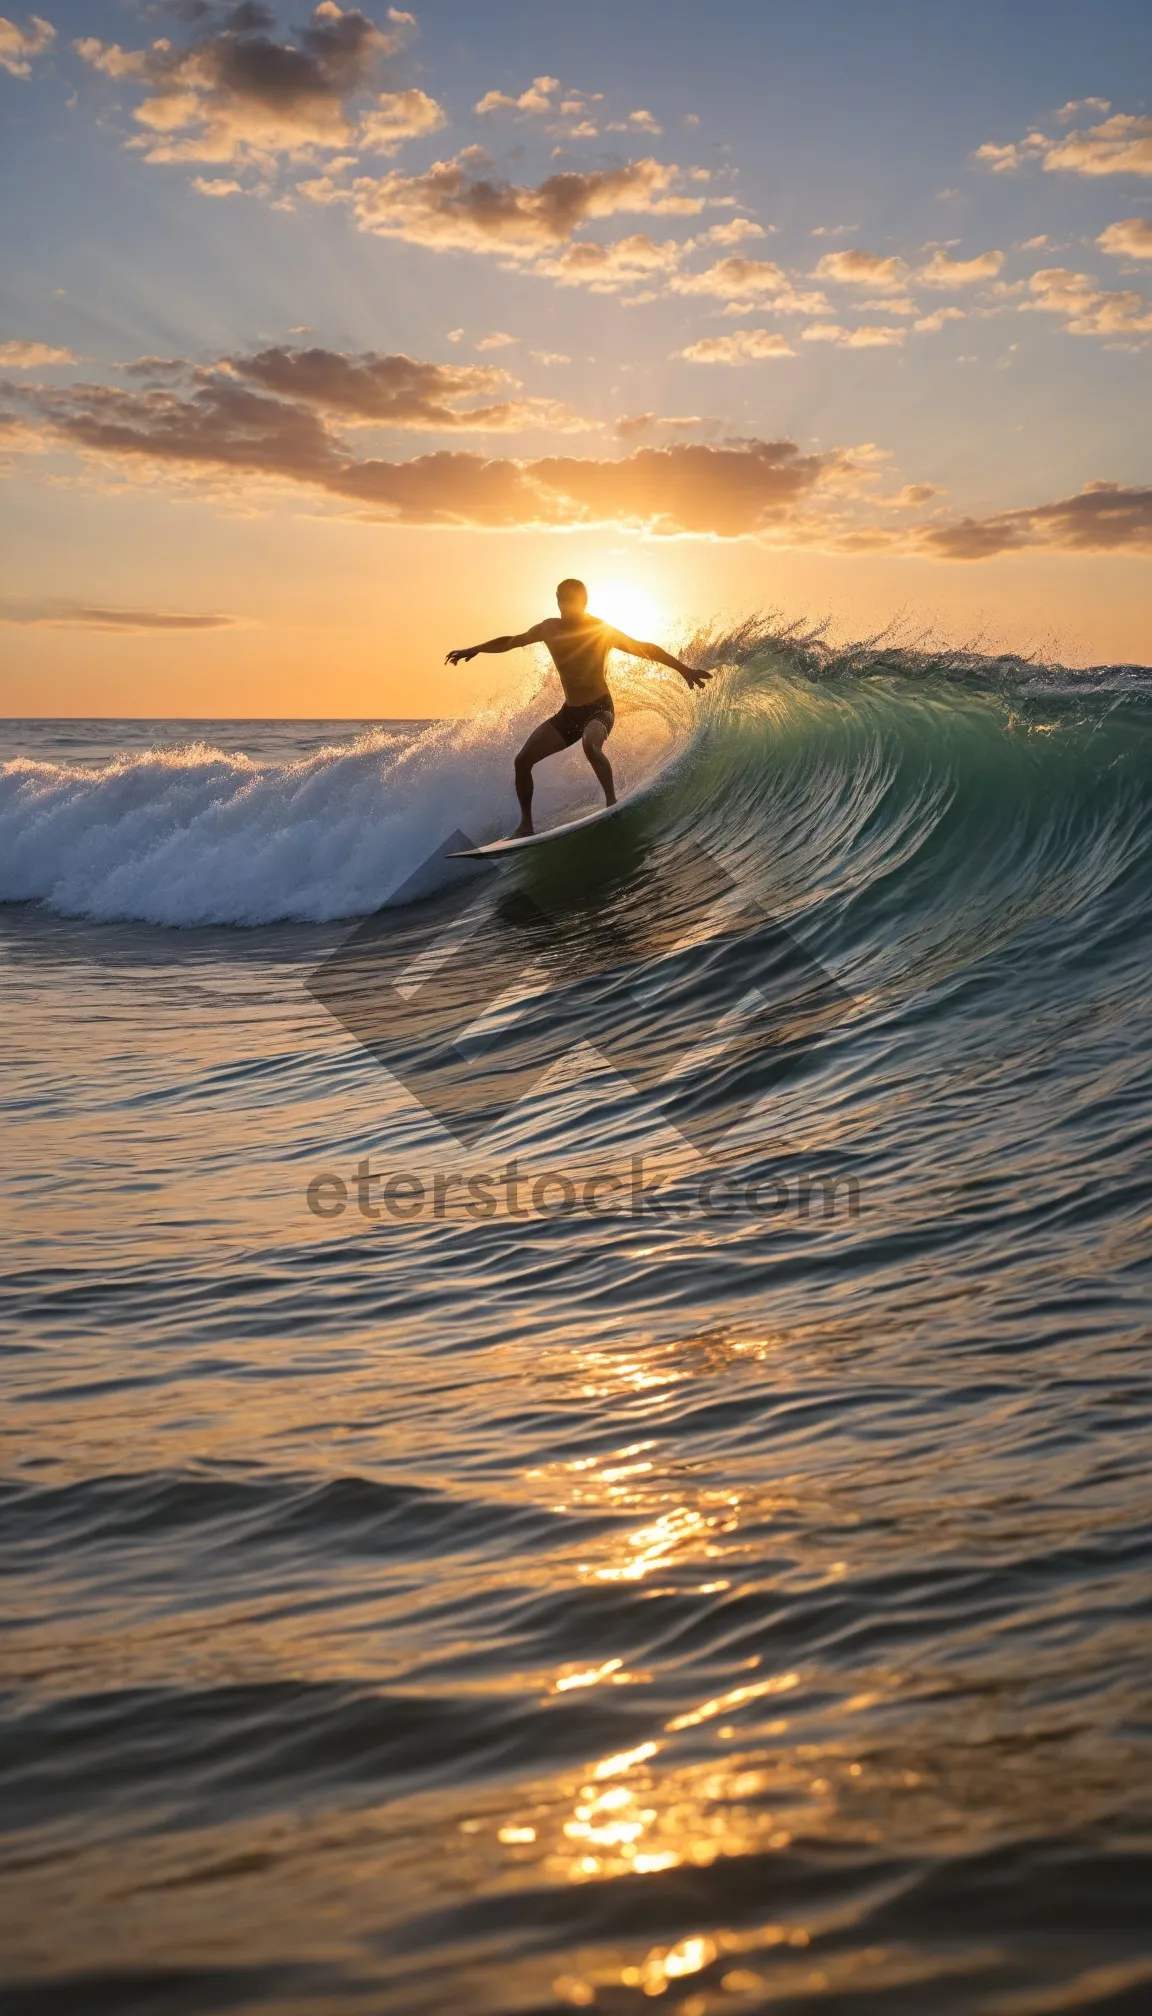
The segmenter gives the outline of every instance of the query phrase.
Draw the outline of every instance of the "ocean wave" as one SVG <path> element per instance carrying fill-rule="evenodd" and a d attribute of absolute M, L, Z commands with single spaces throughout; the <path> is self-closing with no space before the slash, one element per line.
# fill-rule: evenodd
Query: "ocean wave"
<path fill-rule="evenodd" d="M 1052 844 L 1080 817 L 1091 849 L 1100 841 L 1101 791 L 1112 799 L 1105 821 L 1125 821 L 1142 786 L 1124 752 L 1124 734 L 1152 691 L 1146 668 L 1104 665 L 1080 672 L 1005 656 L 936 651 L 874 639 L 835 650 L 820 636 L 753 618 L 737 627 L 700 632 L 684 649 L 719 675 L 698 701 L 674 683 L 626 664 L 614 679 L 621 708 L 611 750 L 620 780 L 637 800 L 621 817 L 648 833 L 689 834 L 747 868 L 770 859 L 773 909 L 852 882 L 881 881 L 967 822 L 985 827 L 964 837 L 967 886 L 1004 882 L 1006 859 L 1039 810 Z M 481 843 L 506 830 L 512 815 L 511 753 L 548 705 L 540 667 L 531 667 L 505 707 L 403 733 L 373 730 L 291 761 L 260 761 L 201 742 L 120 755 L 94 766 L 19 758 L 0 765 L 0 901 L 37 903 L 63 915 L 181 927 L 327 921 L 364 915 L 410 895 L 418 873 L 426 894 L 457 871 L 427 867 L 455 832 Z M 537 773 L 540 821 L 557 824 L 594 804 L 595 786 L 577 749 Z M 1111 869 L 1126 850 L 1123 841 L 1111 849 Z"/>

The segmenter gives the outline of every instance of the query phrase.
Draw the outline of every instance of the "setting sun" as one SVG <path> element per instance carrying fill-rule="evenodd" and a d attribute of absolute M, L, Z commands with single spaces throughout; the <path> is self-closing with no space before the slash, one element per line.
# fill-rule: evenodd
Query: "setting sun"
<path fill-rule="evenodd" d="M 602 583 L 590 583 L 590 606 L 597 615 L 638 639 L 650 640 L 657 639 L 667 620 L 663 607 L 646 587 L 631 580 L 612 580 Z"/>

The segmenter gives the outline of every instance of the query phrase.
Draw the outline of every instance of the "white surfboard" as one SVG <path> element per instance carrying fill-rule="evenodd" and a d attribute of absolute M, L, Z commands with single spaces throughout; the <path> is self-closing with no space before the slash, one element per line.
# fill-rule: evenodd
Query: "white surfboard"
<path fill-rule="evenodd" d="M 555 828 L 525 836 L 504 838 L 474 848 L 451 853 L 443 857 L 449 859 L 488 859 L 499 858 L 547 843 L 565 838 L 578 831 L 603 822 L 638 797 L 641 793 L 637 791 L 626 795 L 611 806 L 605 806 Z"/>

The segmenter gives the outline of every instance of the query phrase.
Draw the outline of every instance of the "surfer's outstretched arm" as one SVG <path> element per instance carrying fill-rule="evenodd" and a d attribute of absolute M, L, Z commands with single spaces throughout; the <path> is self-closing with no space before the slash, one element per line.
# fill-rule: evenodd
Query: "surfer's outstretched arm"
<path fill-rule="evenodd" d="M 454 665 L 467 662 L 478 654 L 500 654 L 541 641 L 544 626 L 538 625 L 523 633 L 500 636 L 472 646 L 450 650 L 446 655 L 445 663 Z"/>
<path fill-rule="evenodd" d="M 624 633 L 616 631 L 616 647 L 633 656 L 644 658 L 663 665 L 679 674 L 691 689 L 702 686 L 714 675 L 709 672 L 690 667 L 655 643 L 641 641 L 630 638 Z"/>

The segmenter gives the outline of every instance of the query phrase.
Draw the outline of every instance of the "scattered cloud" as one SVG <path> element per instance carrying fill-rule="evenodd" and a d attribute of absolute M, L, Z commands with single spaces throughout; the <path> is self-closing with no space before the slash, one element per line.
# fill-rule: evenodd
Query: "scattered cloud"
<path fill-rule="evenodd" d="M 770 307 L 776 313 L 820 313 L 829 307 L 825 297 L 817 292 L 798 293 L 785 271 L 773 262 L 732 255 L 697 273 L 677 275 L 669 281 L 670 290 L 687 295 L 703 295 L 723 300 L 728 304 L 727 313 L 747 312 L 754 307 Z"/>
<path fill-rule="evenodd" d="M 518 97 L 495 90 L 487 91 L 475 105 L 473 110 L 482 117 L 501 111 L 518 111 L 528 114 L 551 114 L 559 110 L 558 95 L 561 91 L 561 80 L 545 75 L 536 78 Z"/>
<path fill-rule="evenodd" d="M 649 234 L 637 233 L 605 244 L 592 241 L 578 241 L 567 246 L 556 255 L 537 261 L 535 270 L 565 286 L 583 285 L 598 293 L 615 293 L 661 276 L 666 278 L 675 272 L 682 254 L 682 247 L 674 240 L 655 241 Z"/>
<path fill-rule="evenodd" d="M 1074 130 L 1055 142 L 1036 130 L 1028 134 L 1022 141 L 1002 144 L 987 142 L 975 150 L 973 160 L 995 173 L 1012 172 L 1030 163 L 1039 162 L 1045 172 L 1065 171 L 1091 177 L 1119 174 L 1152 174 L 1152 115 L 1115 114 L 1095 126 Z M 1096 109 L 1108 109 L 1105 101 L 1099 101 Z M 1077 101 L 1084 106 L 1093 105 L 1096 101 Z"/>
<path fill-rule="evenodd" d="M 141 631 L 196 631 L 233 626 L 237 619 L 227 614 L 207 613 L 201 614 L 82 605 L 65 601 L 0 601 L 0 624 L 43 627 L 60 627 L 122 632 Z"/>
<path fill-rule="evenodd" d="M 657 536 L 754 537 L 778 545 L 818 545 L 841 552 L 890 550 L 940 559 L 974 561 L 1035 546 L 1085 552 L 1152 551 L 1152 489 L 1096 481 L 1075 496 L 985 516 L 891 524 L 893 510 L 916 512 L 936 495 L 934 486 L 911 484 L 870 504 L 865 493 L 885 460 L 874 448 L 803 453 L 791 439 L 640 446 L 618 459 L 556 455 L 524 460 L 445 449 L 403 461 L 353 455 L 328 418 L 376 418 L 383 359 L 314 352 L 301 373 L 294 353 L 275 351 L 232 361 L 231 371 L 196 372 L 181 390 L 90 385 L 7 387 L 7 397 L 53 441 L 148 481 L 196 475 L 233 489 L 257 478 L 322 494 L 361 516 L 413 525 L 503 527 L 612 525 Z M 78 620 L 97 627 L 196 628 L 230 620 L 170 612 L 44 605 L 10 620 Z M 697 423 L 644 414 L 621 422 L 627 432 Z M 719 341 L 729 346 L 781 341 L 770 332 L 745 332 Z"/>
<path fill-rule="evenodd" d="M 641 131 L 657 136 L 662 135 L 663 129 L 650 112 L 644 109 L 638 109 L 629 113 L 625 120 L 608 122 L 606 131 L 613 132 Z"/>
<path fill-rule="evenodd" d="M 282 153 L 295 158 L 353 144 L 369 152 L 392 153 L 405 139 L 434 130 L 445 122 L 441 108 L 421 91 L 380 92 L 380 66 L 403 46 L 415 24 L 413 16 L 391 9 L 388 30 L 382 30 L 357 9 L 342 10 L 334 0 L 322 0 L 292 43 L 270 36 L 271 12 L 260 6 L 234 7 L 222 27 L 212 28 L 179 47 L 163 36 L 142 50 L 128 50 L 87 35 L 72 45 L 89 67 L 120 82 L 135 84 L 146 93 L 132 115 L 145 132 L 131 142 L 149 162 L 267 163 Z"/>
<path fill-rule="evenodd" d="M 1132 217 L 1119 220 L 1105 228 L 1096 241 L 1105 251 L 1114 256 L 1141 259 L 1152 258 L 1152 219 Z"/>
<path fill-rule="evenodd" d="M 946 306 L 935 310 L 917 319 L 913 325 L 915 331 L 922 333 L 937 332 L 950 322 L 965 319 L 965 310 L 955 306 Z"/>
<path fill-rule="evenodd" d="M 626 440 L 635 438 L 654 429 L 679 432 L 691 431 L 711 423 L 706 423 L 701 416 L 661 416 L 653 411 L 631 416 L 623 416 L 616 422 L 615 431 L 620 439 Z"/>
<path fill-rule="evenodd" d="M 585 172 L 570 170 L 556 172 L 534 187 L 494 178 L 468 149 L 455 160 L 436 162 L 423 174 L 409 175 L 393 170 L 379 178 L 358 178 L 348 194 L 320 200 L 350 200 L 355 217 L 365 230 L 442 250 L 496 253 L 512 259 L 531 260 L 565 242 L 586 222 L 622 213 L 696 215 L 703 207 L 702 200 L 677 191 L 681 170 L 648 157 L 616 167 Z"/>
<path fill-rule="evenodd" d="M 777 358 L 795 356 L 795 352 L 784 335 L 764 329 L 744 329 L 725 336 L 704 338 L 688 346 L 679 355 L 687 361 L 706 364 L 741 365 Z"/>
<path fill-rule="evenodd" d="M 803 341 L 832 343 L 843 347 L 858 348 L 896 347 L 904 343 L 907 331 L 901 326 L 866 325 L 848 329 L 836 324 L 816 323 L 801 331 Z"/>
<path fill-rule="evenodd" d="M 261 479 L 323 493 L 363 515 L 409 524 L 491 527 L 610 524 L 663 536 L 686 534 L 725 538 L 764 534 L 786 539 L 818 494 L 839 495 L 869 474 L 868 459 L 839 448 L 805 455 L 792 440 L 751 440 L 714 445 L 684 443 L 636 449 L 619 460 L 558 455 L 523 461 L 458 451 L 422 454 L 407 462 L 355 456 L 328 423 L 328 411 L 349 418 L 377 417 L 379 375 L 360 359 L 319 352 L 301 370 L 293 354 L 276 351 L 232 362 L 251 382 L 226 372 L 202 373 L 182 391 L 119 388 L 97 385 L 28 388 L 21 403 L 53 440 L 151 482 L 164 474 L 205 477 L 229 487 Z M 655 424 L 685 428 L 695 421 L 652 417 Z M 297 397 L 266 389 L 288 383 Z"/>
<path fill-rule="evenodd" d="M 1071 334 L 1122 337 L 1140 334 L 1152 330 L 1152 301 L 1135 290 L 1102 290 L 1092 276 L 1062 268 L 1042 269 L 1031 276 L 1028 288 L 1034 298 L 1020 305 L 1062 315 Z"/>
<path fill-rule="evenodd" d="M 929 261 L 915 276 L 919 284 L 935 289 L 950 290 L 976 284 L 993 279 L 999 274 L 1004 263 L 1004 252 L 992 250 L 968 260 L 951 259 L 946 252 L 938 249 Z"/>
<path fill-rule="evenodd" d="M 243 185 L 237 180 L 230 178 L 208 178 L 197 175 L 192 178 L 192 186 L 201 194 L 211 198 L 225 198 L 243 193 Z"/>
<path fill-rule="evenodd" d="M 816 266 L 814 277 L 854 285 L 866 286 L 878 292 L 903 292 L 911 274 L 905 262 L 897 256 L 888 257 L 857 248 L 850 248 L 823 255 Z"/>
<path fill-rule="evenodd" d="M 447 119 L 442 107 L 422 90 L 411 88 L 400 92 L 379 94 L 372 109 L 364 114 L 354 135 L 356 143 L 363 152 L 389 156 L 395 154 L 406 141 L 438 131 L 446 125 Z"/>
<path fill-rule="evenodd" d="M 364 353 L 351 355 L 318 347 L 300 350 L 277 345 L 248 356 L 233 357 L 193 374 L 201 391 L 194 396 L 207 411 L 226 393 L 226 379 L 237 379 L 300 407 L 337 416 L 349 425 L 377 425 L 416 431 L 513 431 L 545 425 L 570 432 L 590 424 L 555 401 L 508 397 L 506 391 L 519 383 L 505 371 L 492 366 L 432 363 L 397 354 Z"/>
<path fill-rule="evenodd" d="M 1111 109 L 1111 101 L 1101 97 L 1087 97 L 1068 101 L 1054 114 L 1061 123 L 1068 124 L 1082 111 L 1096 111 L 1107 114 Z"/>
<path fill-rule="evenodd" d="M 507 347 L 515 344 L 518 340 L 515 336 L 503 331 L 492 331 L 477 341 L 475 348 L 479 351 L 487 351 Z"/>
<path fill-rule="evenodd" d="M 904 510 L 922 507 L 934 497 L 943 493 L 937 487 L 929 483 L 906 484 L 897 492 L 890 496 L 876 498 L 874 502 L 887 509 L 897 509 Z"/>
<path fill-rule="evenodd" d="M 22 371 L 56 365 L 71 365 L 78 361 L 70 350 L 51 346 L 42 342 L 13 339 L 0 344 L 0 367 Z"/>
<path fill-rule="evenodd" d="M 50 23 L 36 15 L 30 15 L 27 26 L 22 28 L 7 17 L 0 16 L 0 68 L 13 77 L 25 79 L 30 76 L 33 60 L 51 47 L 56 38 L 56 30 Z"/>
<path fill-rule="evenodd" d="M 1044 505 L 1003 512 L 979 519 L 968 517 L 926 529 L 920 534 L 920 550 L 933 557 L 974 561 L 1029 547 L 1054 547 L 1073 552 L 1152 551 L 1152 488 L 1127 487 L 1104 481 L 1092 483 L 1075 496 Z"/>
<path fill-rule="evenodd" d="M 572 360 L 568 354 L 543 350 L 531 350 L 530 355 L 533 360 L 546 367 L 569 364 Z"/>
<path fill-rule="evenodd" d="M 833 226 L 822 225 L 812 228 L 810 235 L 816 237 L 836 237 L 849 234 L 858 229 L 858 225 L 841 223 Z"/>
<path fill-rule="evenodd" d="M 761 238 L 766 235 L 765 228 L 747 217 L 737 217 L 710 227 L 701 234 L 698 242 L 731 245 L 748 239 Z"/>

